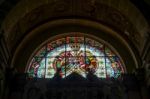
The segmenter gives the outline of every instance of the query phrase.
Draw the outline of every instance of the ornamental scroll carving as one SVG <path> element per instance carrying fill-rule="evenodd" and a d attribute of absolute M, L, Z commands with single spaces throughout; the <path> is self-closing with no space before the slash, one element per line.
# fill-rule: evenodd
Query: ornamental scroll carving
<path fill-rule="evenodd" d="M 14 36 L 14 37 L 17 36 L 22 37 L 27 31 L 40 24 L 44 23 L 53 19 L 61 19 L 65 18 L 65 19 L 69 17 L 70 18 L 79 18 L 83 19 L 85 18 L 90 20 L 94 20 L 98 22 L 101 22 L 120 32 L 121 35 L 126 35 L 124 36 L 129 36 L 129 40 L 130 38 L 135 44 L 139 44 L 140 35 L 137 32 L 135 28 L 131 23 L 121 12 L 116 9 L 109 6 L 105 4 L 102 4 L 100 1 L 96 0 L 55 0 L 55 1 L 44 4 L 39 7 L 34 9 L 30 12 L 26 14 L 23 18 L 16 24 L 20 26 L 11 32 L 15 33 L 14 32 L 19 30 L 20 32 L 20 34 Z M 10 41 L 9 42 L 16 40 L 15 38 L 11 38 L 13 39 Z M 12 34 L 9 36 L 12 37 Z M 127 31 L 129 34 L 127 35 Z M 12 42 L 11 44 L 13 45 Z"/>

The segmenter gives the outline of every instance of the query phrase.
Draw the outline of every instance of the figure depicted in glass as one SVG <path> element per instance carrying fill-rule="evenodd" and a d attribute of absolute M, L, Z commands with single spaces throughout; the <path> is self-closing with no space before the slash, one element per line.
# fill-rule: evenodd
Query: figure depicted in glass
<path fill-rule="evenodd" d="M 87 74 L 89 70 L 93 72 L 94 75 L 101 78 L 108 78 L 112 77 L 117 78 L 123 73 L 124 73 L 124 68 L 118 56 L 114 54 L 114 52 L 104 44 L 101 44 L 101 43 L 89 38 L 83 37 L 70 37 L 72 36 L 68 37 L 62 38 L 55 40 L 56 41 L 46 43 L 34 56 L 30 62 L 28 69 L 28 71 L 27 71 L 30 77 L 47 78 L 52 78 L 58 69 L 60 70 L 60 74 L 62 78 L 63 78 L 69 75 L 74 72 L 75 72 L 84 77 L 86 77 Z"/>

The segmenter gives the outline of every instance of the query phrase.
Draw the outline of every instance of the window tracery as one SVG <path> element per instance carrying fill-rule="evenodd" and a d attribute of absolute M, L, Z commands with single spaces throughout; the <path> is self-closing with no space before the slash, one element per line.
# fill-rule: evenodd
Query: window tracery
<path fill-rule="evenodd" d="M 91 70 L 97 77 L 104 78 L 108 78 L 112 77 L 117 78 L 123 73 L 124 73 L 124 68 L 121 62 L 119 57 L 109 48 L 106 45 L 96 41 L 90 38 L 86 37 L 75 36 L 71 37 L 72 36 L 66 36 L 68 37 L 61 38 L 56 40 L 52 42 L 49 42 L 42 47 L 35 55 L 30 62 L 29 66 L 28 71 L 27 71 L 30 77 L 47 78 L 52 78 L 58 69 L 62 70 L 60 72 L 61 77 L 64 78 L 74 72 L 78 73 L 79 74 L 84 77 L 86 77 L 86 75 L 88 72 L 88 70 Z"/>

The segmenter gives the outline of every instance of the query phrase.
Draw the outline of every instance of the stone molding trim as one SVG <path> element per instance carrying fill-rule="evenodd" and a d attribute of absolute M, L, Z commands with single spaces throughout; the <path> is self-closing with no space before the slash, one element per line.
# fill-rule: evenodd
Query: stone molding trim
<path fill-rule="evenodd" d="M 128 0 L 76 0 L 26 0 L 22 0 L 12 9 L 4 21 L 2 27 L 5 33 L 5 37 L 10 47 L 10 49 L 15 48 L 17 42 L 22 39 L 24 35 L 27 35 L 28 31 L 32 29 L 38 25 L 47 21 L 47 20 L 51 20 L 61 18 L 88 18 L 86 19 L 97 21 L 116 29 L 116 31 L 120 31 L 120 35 L 124 35 L 128 36 L 128 39 L 132 41 L 134 45 L 138 50 L 140 53 L 145 42 L 145 38 L 147 31 L 148 25 L 144 17 L 143 16 L 135 6 Z"/>

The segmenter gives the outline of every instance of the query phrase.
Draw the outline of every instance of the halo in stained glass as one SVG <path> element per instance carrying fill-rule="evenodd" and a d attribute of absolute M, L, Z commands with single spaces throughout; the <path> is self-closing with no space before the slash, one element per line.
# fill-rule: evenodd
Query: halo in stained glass
<path fill-rule="evenodd" d="M 30 77 L 47 78 L 53 78 L 58 69 L 60 69 L 60 74 L 62 78 L 64 78 L 74 72 L 75 72 L 84 77 L 86 77 L 86 76 L 90 69 L 97 77 L 102 78 L 108 78 L 113 77 L 118 78 L 121 74 L 125 72 L 124 67 L 122 64 L 120 59 L 109 47 L 102 43 L 87 37 L 73 36 L 66 36 L 68 37 L 61 38 L 51 42 L 47 42 L 34 56 L 30 62 L 29 67 L 27 72 L 29 73 Z"/>

